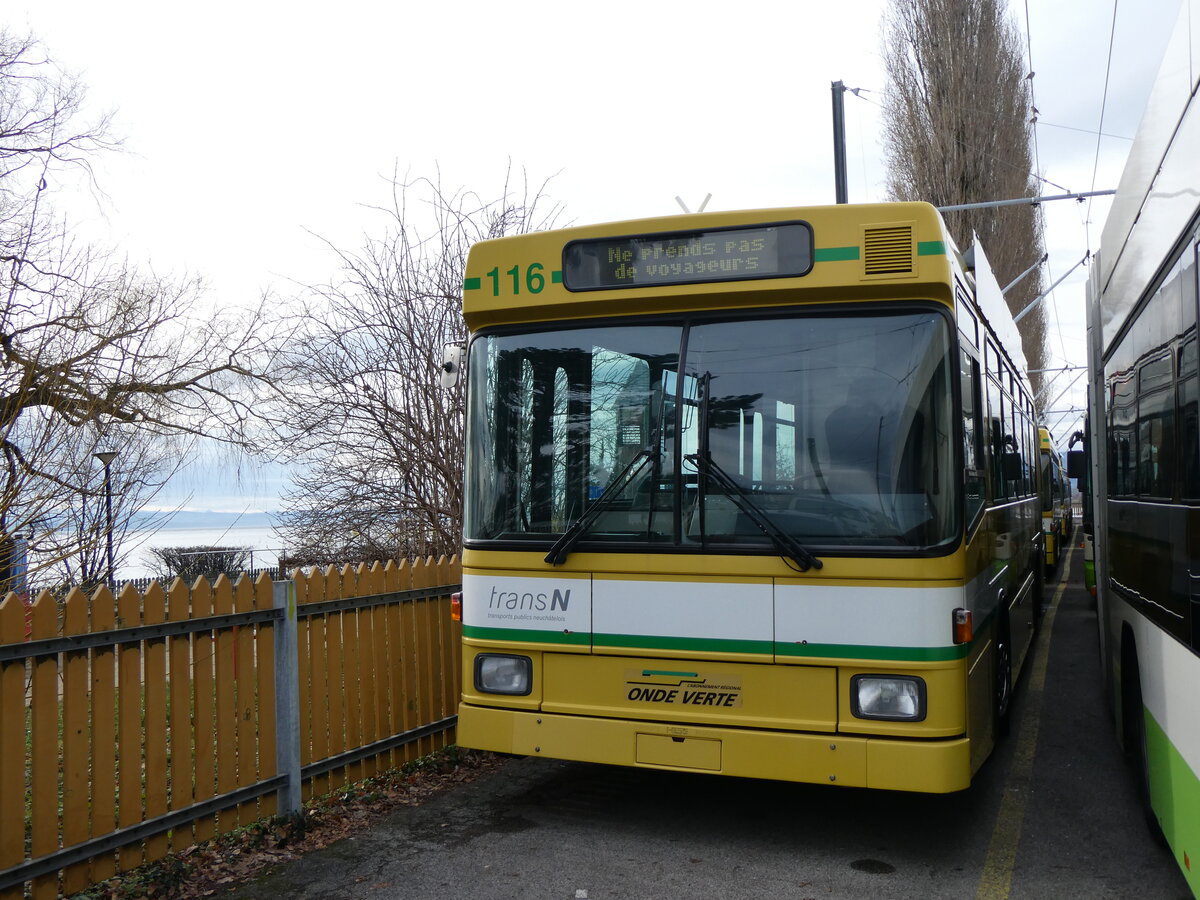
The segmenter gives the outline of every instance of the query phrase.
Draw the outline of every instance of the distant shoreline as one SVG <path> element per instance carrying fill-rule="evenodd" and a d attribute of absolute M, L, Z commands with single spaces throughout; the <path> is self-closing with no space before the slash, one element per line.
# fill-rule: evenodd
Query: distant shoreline
<path fill-rule="evenodd" d="M 148 550 L 153 547 L 183 547 L 206 546 L 239 547 L 253 551 L 253 568 L 277 566 L 278 556 L 283 547 L 268 514 L 255 514 L 238 517 L 219 513 L 181 521 L 177 516 L 167 527 L 148 529 L 129 528 L 122 545 L 123 562 L 118 566 L 118 578 L 141 578 L 157 574 Z"/>
<path fill-rule="evenodd" d="M 272 528 L 277 524 L 280 514 L 275 512 L 248 512 L 244 513 L 201 510 L 182 510 L 174 512 L 137 512 L 130 519 L 128 532 L 191 529 L 252 528 Z"/>

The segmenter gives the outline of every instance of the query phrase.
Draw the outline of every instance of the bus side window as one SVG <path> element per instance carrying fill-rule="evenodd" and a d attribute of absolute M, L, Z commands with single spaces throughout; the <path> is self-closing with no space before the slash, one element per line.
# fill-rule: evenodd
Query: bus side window
<path fill-rule="evenodd" d="M 1025 483 L 1025 492 L 1027 496 L 1035 496 L 1037 491 L 1036 463 L 1037 459 L 1039 442 L 1030 404 L 1027 399 L 1025 408 L 1024 425 L 1024 441 L 1023 464 Z"/>
<path fill-rule="evenodd" d="M 1020 399 L 1019 394 L 1014 394 L 1014 402 L 1012 406 L 1012 450 L 1018 456 L 1015 465 L 1015 479 L 1014 492 L 1016 496 L 1024 496 L 1027 492 L 1027 474 L 1025 464 L 1026 458 L 1026 437 L 1025 418 Z"/>
<path fill-rule="evenodd" d="M 964 479 L 966 524 L 970 528 L 984 503 L 984 478 L 985 472 L 983 442 L 983 413 L 980 392 L 980 371 L 979 362 L 964 351 L 961 354 L 961 382 L 963 425 Z"/>
<path fill-rule="evenodd" d="M 1169 354 L 1143 363 L 1139 369 L 1138 412 L 1137 426 L 1138 435 L 1137 487 L 1139 495 L 1167 499 L 1172 497 L 1174 477 L 1174 397 L 1170 389 L 1172 385 L 1172 360 Z"/>
<path fill-rule="evenodd" d="M 1137 459 L 1135 422 L 1136 410 L 1136 372 L 1124 372 L 1110 379 L 1111 396 L 1109 430 L 1109 493 L 1113 496 L 1132 496 L 1136 494 L 1135 468 Z"/>
<path fill-rule="evenodd" d="M 1002 397 L 999 386 L 993 378 L 987 377 L 986 383 L 989 406 L 989 432 L 988 436 L 989 450 L 989 471 L 993 501 L 1008 499 L 1007 483 L 1004 474 L 1003 460 L 1005 451 L 1004 440 Z"/>
<path fill-rule="evenodd" d="M 1200 499 L 1200 416 L 1197 380 L 1198 371 L 1197 346 L 1197 304 L 1200 293 L 1200 268 L 1197 264 L 1200 247 L 1200 243 L 1186 251 L 1182 265 L 1183 276 L 1181 286 L 1182 295 L 1180 332 L 1182 342 L 1178 351 L 1176 392 L 1177 412 L 1177 463 L 1182 499 Z M 1196 616 L 1195 632 L 1200 636 L 1200 616 Z"/>
<path fill-rule="evenodd" d="M 1019 435 L 1018 439 L 1021 445 L 1021 497 L 1032 497 L 1034 480 L 1032 471 L 1033 449 L 1036 445 L 1033 441 L 1033 423 L 1025 406 L 1024 397 L 1016 405 L 1016 427 Z"/>
<path fill-rule="evenodd" d="M 1200 499 L 1200 407 L 1200 391 L 1198 387 L 1198 367 L 1197 338 L 1194 331 L 1179 350 L 1179 373 L 1177 387 L 1177 395 L 1179 422 L 1179 453 L 1182 498 L 1186 500 Z"/>

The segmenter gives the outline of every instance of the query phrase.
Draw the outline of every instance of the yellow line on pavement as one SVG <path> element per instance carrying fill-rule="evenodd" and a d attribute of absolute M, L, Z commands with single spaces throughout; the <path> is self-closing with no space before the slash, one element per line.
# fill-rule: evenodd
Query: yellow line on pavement
<path fill-rule="evenodd" d="M 976 893 L 977 900 L 1008 900 L 1027 802 L 1030 796 L 1046 673 L 1056 612 L 1068 581 L 1070 553 L 1063 560 L 1061 579 L 1042 624 L 1041 634 L 1045 635 L 1044 645 L 1036 656 L 1027 687 L 1026 701 L 1023 705 L 1018 740 L 1004 792 Z"/>

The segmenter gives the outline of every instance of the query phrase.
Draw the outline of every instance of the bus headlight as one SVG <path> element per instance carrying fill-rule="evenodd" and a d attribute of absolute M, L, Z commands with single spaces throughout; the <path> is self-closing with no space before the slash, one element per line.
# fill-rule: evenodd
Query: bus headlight
<path fill-rule="evenodd" d="M 897 721 L 923 721 L 926 715 L 926 686 L 923 679 L 913 676 L 873 675 L 854 675 L 851 680 L 851 705 L 853 715 L 858 718 Z"/>
<path fill-rule="evenodd" d="M 528 695 L 531 691 L 532 663 L 530 657 L 493 654 L 479 654 L 475 659 L 474 675 L 475 689 L 481 692 L 512 695 Z"/>

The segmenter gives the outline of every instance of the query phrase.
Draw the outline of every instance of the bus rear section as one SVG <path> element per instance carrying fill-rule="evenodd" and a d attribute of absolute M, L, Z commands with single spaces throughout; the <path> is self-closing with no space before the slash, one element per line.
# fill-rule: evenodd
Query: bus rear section
<path fill-rule="evenodd" d="M 1039 426 L 1039 489 L 1041 502 L 1045 557 L 1045 567 L 1047 574 L 1053 572 L 1068 549 L 1067 545 L 1073 532 L 1073 514 L 1069 480 L 1051 434 L 1047 428 Z"/>

